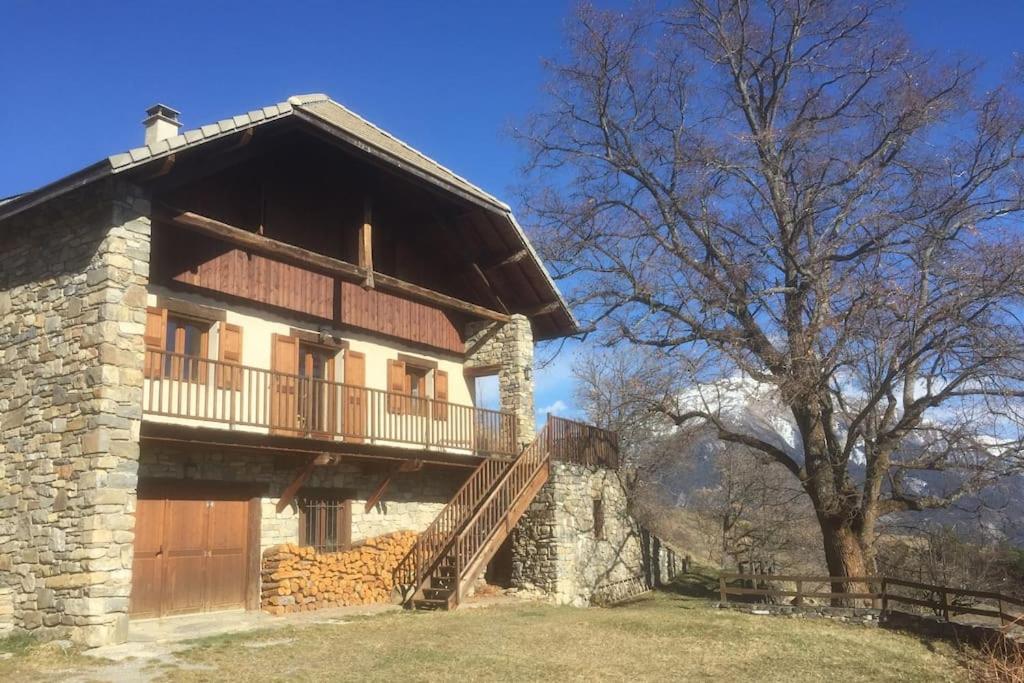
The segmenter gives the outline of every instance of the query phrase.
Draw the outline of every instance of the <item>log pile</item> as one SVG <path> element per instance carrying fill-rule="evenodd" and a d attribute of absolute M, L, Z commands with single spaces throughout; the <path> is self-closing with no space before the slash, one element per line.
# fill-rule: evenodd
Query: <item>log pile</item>
<path fill-rule="evenodd" d="M 364 540 L 350 550 L 331 553 L 318 553 L 311 547 L 302 547 L 292 544 L 274 546 L 264 551 L 262 566 L 261 604 L 264 611 L 273 614 L 280 614 L 334 607 L 389 602 L 393 586 L 392 572 L 414 545 L 417 533 L 409 531 L 401 531 Z"/>

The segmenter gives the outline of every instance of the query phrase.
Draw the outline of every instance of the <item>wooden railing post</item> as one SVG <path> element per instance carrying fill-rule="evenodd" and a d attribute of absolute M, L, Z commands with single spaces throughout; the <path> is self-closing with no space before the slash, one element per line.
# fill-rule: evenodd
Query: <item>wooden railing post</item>
<path fill-rule="evenodd" d="M 883 613 L 888 611 L 888 592 L 887 578 L 883 576 L 881 580 L 881 608 Z"/>
<path fill-rule="evenodd" d="M 796 586 L 796 595 L 793 603 L 797 606 L 802 606 L 803 602 L 803 590 L 802 592 L 803 583 L 800 579 L 795 582 Z"/>
<path fill-rule="evenodd" d="M 435 407 L 437 402 L 431 399 L 427 401 L 426 410 L 426 424 L 427 428 L 426 441 L 426 448 L 429 450 L 434 444 L 434 423 Z"/>
<path fill-rule="evenodd" d="M 453 546 L 454 560 L 454 587 L 455 605 L 461 604 L 462 596 L 462 575 L 461 538 L 457 538 Z"/>
<path fill-rule="evenodd" d="M 941 600 L 941 606 L 943 617 L 946 622 L 950 621 L 948 597 L 947 591 L 945 587 L 940 587 L 939 591 Z"/>
<path fill-rule="evenodd" d="M 724 576 L 720 576 L 719 579 L 720 601 L 723 604 L 727 604 L 728 602 L 726 580 Z"/>

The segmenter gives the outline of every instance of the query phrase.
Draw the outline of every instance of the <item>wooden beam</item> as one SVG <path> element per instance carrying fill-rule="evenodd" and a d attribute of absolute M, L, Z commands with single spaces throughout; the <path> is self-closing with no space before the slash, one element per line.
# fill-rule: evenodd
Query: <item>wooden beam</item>
<path fill-rule="evenodd" d="M 366 270 L 353 264 L 273 239 L 191 212 L 162 208 L 163 217 L 178 226 L 246 250 L 256 252 L 288 263 L 352 281 L 363 282 L 367 276 Z M 375 271 L 373 277 L 376 287 L 387 291 L 404 295 L 408 298 L 468 314 L 475 317 L 507 323 L 511 316 Z"/>
<path fill-rule="evenodd" d="M 562 304 L 556 301 L 548 303 L 525 313 L 526 317 L 532 317 L 544 315 L 558 311 L 562 308 Z"/>
<path fill-rule="evenodd" d="M 525 259 L 529 254 L 528 250 L 522 249 L 499 261 L 481 266 L 483 270 L 487 272 L 499 269 L 519 262 Z"/>
<path fill-rule="evenodd" d="M 289 506 L 297 493 L 308 479 L 323 454 L 319 454 L 311 459 L 302 467 L 297 471 L 294 479 L 282 493 L 275 510 L 280 513 Z"/>
<path fill-rule="evenodd" d="M 483 283 L 486 289 L 500 309 L 505 313 L 509 315 L 510 311 L 503 301 L 498 295 L 489 279 L 477 263 L 473 262 L 471 266 L 472 271 L 477 278 Z"/>
<path fill-rule="evenodd" d="M 501 368 L 501 364 L 491 364 L 491 365 L 468 367 L 463 367 L 463 375 L 467 378 L 471 378 L 491 376 L 499 374 Z"/>
<path fill-rule="evenodd" d="M 243 249 L 263 254 L 294 265 L 312 268 L 327 274 L 358 280 L 364 277 L 363 271 L 355 265 L 273 239 L 194 213 L 168 210 L 166 218 L 176 225 Z"/>
<path fill-rule="evenodd" d="M 466 240 L 462 236 L 456 219 L 447 219 L 443 213 L 435 209 L 431 212 L 437 234 L 446 244 L 449 251 L 460 255 L 463 261 L 471 263 L 469 273 L 482 287 L 484 295 L 490 298 L 494 305 L 505 314 L 510 314 L 511 312 L 498 295 L 483 270 L 477 265 L 475 256 L 468 249 Z M 478 285 L 472 289 L 478 293 L 482 290 Z"/>
<path fill-rule="evenodd" d="M 394 469 L 385 476 L 385 477 L 368 498 L 364 506 L 364 512 L 368 514 L 380 500 L 391 482 L 394 471 Z"/>
<path fill-rule="evenodd" d="M 381 273 L 375 272 L 375 282 L 379 288 L 407 295 L 411 298 L 434 304 L 444 308 L 448 308 L 462 312 L 478 317 L 499 322 L 510 322 L 510 316 L 491 309 L 464 301 Z"/>
<path fill-rule="evenodd" d="M 374 288 L 374 278 L 372 248 L 372 202 L 369 196 L 364 197 L 363 221 L 359 233 L 358 255 L 359 267 L 364 269 L 365 275 L 363 286 L 370 289 Z"/>

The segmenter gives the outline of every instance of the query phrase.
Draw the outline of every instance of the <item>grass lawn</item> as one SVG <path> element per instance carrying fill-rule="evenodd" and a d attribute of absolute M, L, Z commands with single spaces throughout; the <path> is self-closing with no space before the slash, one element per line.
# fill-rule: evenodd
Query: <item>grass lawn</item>
<path fill-rule="evenodd" d="M 856 681 L 904 680 L 909 681 L 966 680 L 967 672 L 952 646 L 876 629 L 828 622 L 749 615 L 714 609 L 706 600 L 660 592 L 611 609 L 580 609 L 528 604 L 461 610 L 449 613 L 390 613 L 337 624 L 294 627 L 194 641 L 192 648 L 178 655 L 179 663 L 150 670 L 157 681 L 252 681 L 399 680 L 403 681 L 474 680 L 643 680 Z M 49 661 L 29 648 L 0 663 L 0 680 L 46 679 L 50 673 L 66 681 L 79 660 L 71 655 Z M 81 680 L 92 678 L 86 669 Z"/>

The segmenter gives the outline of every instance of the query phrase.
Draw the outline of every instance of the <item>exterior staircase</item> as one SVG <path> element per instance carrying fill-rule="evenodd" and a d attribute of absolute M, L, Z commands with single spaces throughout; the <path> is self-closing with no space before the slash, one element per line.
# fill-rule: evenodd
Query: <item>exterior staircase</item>
<path fill-rule="evenodd" d="M 485 460 L 471 475 L 395 570 L 394 583 L 402 592 L 403 603 L 408 607 L 427 610 L 454 609 L 515 526 L 550 475 L 550 421 L 533 441 L 512 461 L 496 459 Z"/>

